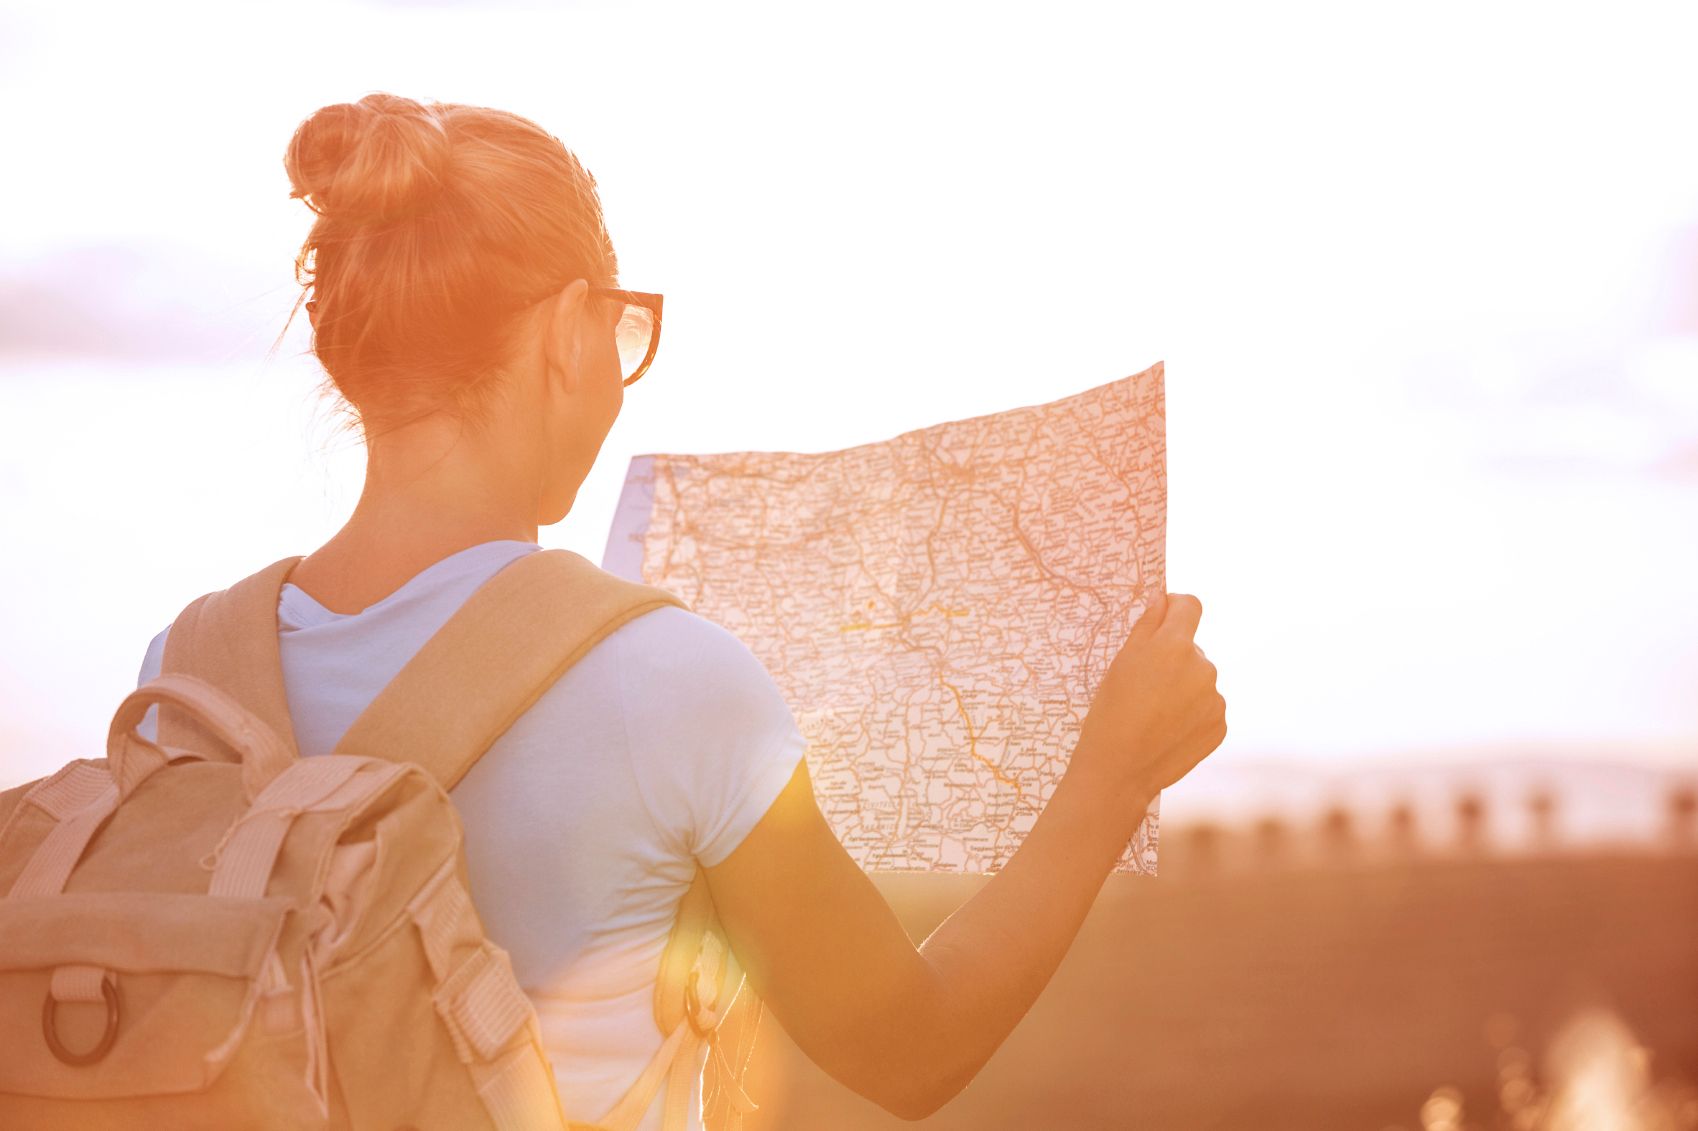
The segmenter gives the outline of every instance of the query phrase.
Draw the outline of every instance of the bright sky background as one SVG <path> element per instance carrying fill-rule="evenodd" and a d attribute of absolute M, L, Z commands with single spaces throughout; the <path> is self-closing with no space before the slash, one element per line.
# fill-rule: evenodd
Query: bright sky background
<path fill-rule="evenodd" d="M 1165 361 L 1169 385 L 1169 586 L 1204 598 L 1201 643 L 1219 665 L 1233 732 L 1209 767 L 1275 756 L 1348 762 L 1524 752 L 1698 766 L 1698 149 L 1689 140 L 1698 87 L 1692 5 L 1431 3 L 1395 16 L 1378 5 L 610 4 L 191 4 L 108 5 L 6 4 L 0 11 L 5 166 L 0 275 L 0 786 L 100 751 L 111 709 L 133 685 L 146 643 L 192 597 L 329 538 L 358 497 L 361 458 L 316 400 L 303 314 L 273 359 L 266 356 L 297 294 L 290 268 L 311 216 L 289 193 L 280 159 L 293 128 L 317 107 L 377 90 L 498 106 L 530 116 L 568 143 L 597 178 L 627 286 L 667 294 L 667 327 L 655 368 L 635 387 L 573 514 L 541 537 L 598 561 L 627 460 L 637 452 L 836 449 L 938 422 L 1058 398 Z"/>

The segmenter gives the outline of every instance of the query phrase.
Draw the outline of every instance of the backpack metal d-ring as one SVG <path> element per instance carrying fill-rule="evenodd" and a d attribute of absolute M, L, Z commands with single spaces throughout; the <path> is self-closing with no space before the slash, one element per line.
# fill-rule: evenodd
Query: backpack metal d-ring
<path fill-rule="evenodd" d="M 57 1035 L 56 1020 L 57 1001 L 50 988 L 44 1000 L 43 1017 L 43 1032 L 48 1048 L 57 1059 L 70 1066 L 87 1066 L 98 1062 L 106 1056 L 115 1042 L 120 1020 L 120 1001 L 114 979 L 102 978 L 101 988 L 106 1008 L 105 1029 L 98 1043 L 90 1050 L 80 1053 L 74 1052 L 64 1046 Z"/>

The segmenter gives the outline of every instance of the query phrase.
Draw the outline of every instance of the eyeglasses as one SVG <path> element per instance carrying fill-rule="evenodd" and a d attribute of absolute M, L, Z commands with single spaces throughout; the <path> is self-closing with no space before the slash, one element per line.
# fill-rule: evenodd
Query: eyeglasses
<path fill-rule="evenodd" d="M 624 385 L 629 386 L 642 376 L 652 362 L 657 349 L 661 326 L 663 295 L 594 286 L 588 288 L 588 294 L 609 298 L 624 304 L 615 332 L 616 343 L 620 358 Z"/>

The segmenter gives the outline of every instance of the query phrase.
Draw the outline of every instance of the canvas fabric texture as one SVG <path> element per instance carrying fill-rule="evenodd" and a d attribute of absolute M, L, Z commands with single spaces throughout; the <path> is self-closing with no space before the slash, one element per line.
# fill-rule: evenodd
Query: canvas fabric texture
<path fill-rule="evenodd" d="M 0 794 L 0 1043 L 0 1125 L 10 1128 L 201 1127 L 470 1128 L 628 1131 L 662 1093 L 667 1129 L 684 1126 L 697 1051 L 710 1045 L 741 980 L 698 871 L 664 953 L 654 1001 L 661 1049 L 623 1099 L 595 1125 L 565 1120 L 532 1009 L 503 951 L 485 936 L 468 884 L 459 822 L 446 791 L 555 679 L 619 624 L 678 597 L 610 574 L 570 551 L 549 550 L 520 557 L 483 583 L 362 713 L 330 756 L 297 758 L 277 653 L 277 597 L 298 557 L 286 558 L 188 606 L 170 628 L 162 674 L 126 697 L 112 718 L 105 758 L 74 761 L 52 776 Z M 720 1081 L 736 1112 L 753 1109 L 734 1078 Z M 135 732 L 144 714 L 158 705 L 157 744 Z"/>

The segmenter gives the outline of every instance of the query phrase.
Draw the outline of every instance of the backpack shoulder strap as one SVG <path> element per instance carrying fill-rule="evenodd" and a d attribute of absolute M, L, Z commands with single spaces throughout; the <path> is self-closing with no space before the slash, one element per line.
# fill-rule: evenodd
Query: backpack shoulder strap
<path fill-rule="evenodd" d="M 522 556 L 501 569 L 473 593 L 365 709 L 337 745 L 334 753 L 407 760 L 423 765 L 444 789 L 452 789 L 477 760 L 560 676 L 614 629 L 643 613 L 665 605 L 689 607 L 676 593 L 613 575 L 570 550 L 540 550 Z M 681 1131 L 693 1081 L 696 1050 L 711 1037 L 743 978 L 719 925 L 701 866 L 681 903 L 657 972 L 654 1017 L 665 1039 L 644 1072 L 598 1126 L 616 1131 L 634 1129 L 664 1084 L 666 1131 Z M 721 1066 L 720 1080 L 730 1088 L 739 1112 L 755 1107 L 736 1085 L 739 1074 Z"/>
<path fill-rule="evenodd" d="M 424 766 L 445 790 L 452 788 L 490 746 L 569 668 L 614 629 L 645 612 L 668 604 L 689 608 L 675 593 L 612 575 L 571 550 L 551 549 L 530 552 L 506 565 L 480 586 L 374 698 L 337 744 L 334 752 L 414 762 Z"/>
<path fill-rule="evenodd" d="M 273 729 L 293 756 L 297 749 L 284 687 L 278 637 L 278 604 L 281 590 L 301 555 L 278 560 L 229 587 L 194 599 L 173 621 L 167 633 L 160 674 L 182 673 L 197 677 L 226 692 Z M 161 745 L 201 750 L 210 739 L 193 717 L 171 705 L 159 703 L 157 736 Z"/>

